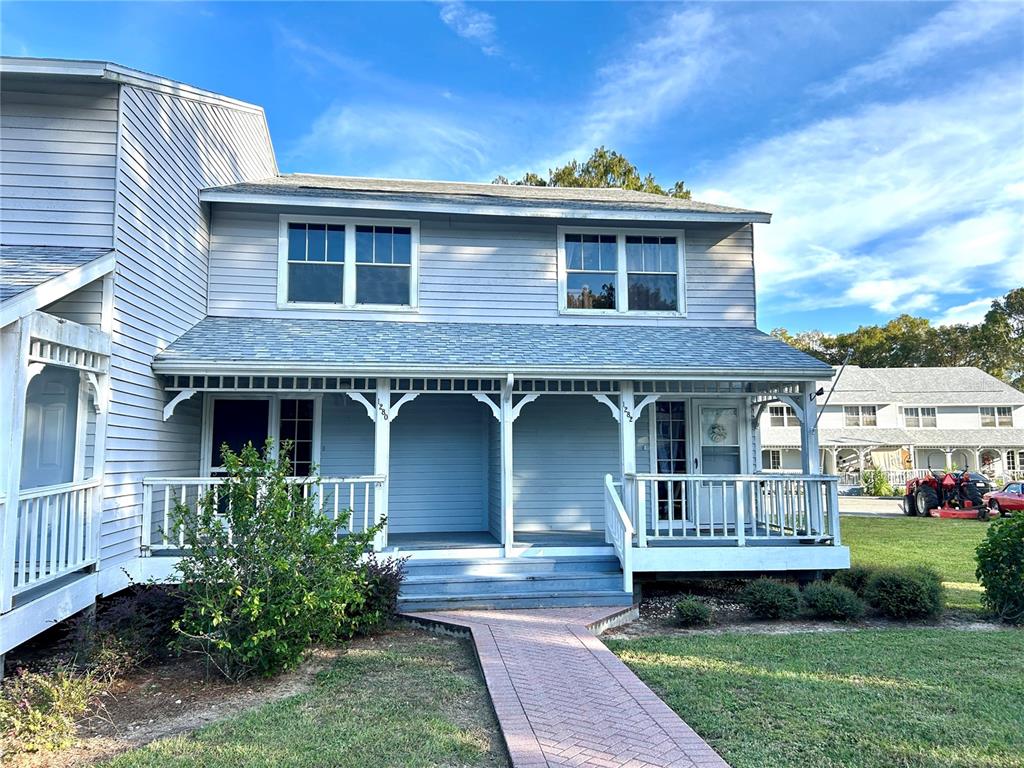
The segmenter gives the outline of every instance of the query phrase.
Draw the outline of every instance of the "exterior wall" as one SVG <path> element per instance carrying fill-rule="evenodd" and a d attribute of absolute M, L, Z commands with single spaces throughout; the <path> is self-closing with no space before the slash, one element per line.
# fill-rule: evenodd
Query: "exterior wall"
<path fill-rule="evenodd" d="M 71 293 L 54 303 L 42 308 L 43 312 L 84 325 L 100 329 L 102 322 L 103 300 L 103 279 L 101 278 Z"/>
<path fill-rule="evenodd" d="M 690 225 L 686 231 L 686 283 L 687 317 L 678 319 L 637 315 L 608 317 L 560 315 L 558 311 L 556 224 L 566 222 L 517 220 L 481 220 L 470 217 L 420 216 L 419 311 L 394 311 L 277 309 L 277 283 L 279 212 L 215 204 L 213 214 L 210 260 L 209 314 L 214 316 L 351 318 L 369 320 L 607 323 L 721 325 L 754 326 L 755 318 L 752 225 Z M 338 210 L 336 215 L 354 215 L 352 211 Z M 326 215 L 329 211 L 317 210 L 314 215 Z"/>
<path fill-rule="evenodd" d="M 564 395 L 547 395 L 526 406 L 515 423 L 513 436 L 514 508 L 516 530 L 541 530 L 604 531 L 604 474 L 619 475 L 618 426 L 607 407 L 588 396 Z"/>
<path fill-rule="evenodd" d="M 0 90 L 3 108 L 0 112 L 0 142 L 3 146 L 2 171 L 0 175 L 0 228 L 4 245 L 58 245 L 88 247 L 111 247 L 113 240 L 113 222 L 118 109 L 118 92 L 116 84 L 70 82 L 4 75 Z"/>
<path fill-rule="evenodd" d="M 488 530 L 496 539 L 501 540 L 502 511 L 501 500 L 501 444 L 500 425 L 493 415 L 488 424 Z"/>
<path fill-rule="evenodd" d="M 148 475 L 187 475 L 197 471 L 201 411 L 194 402 L 183 404 L 168 423 L 162 420 L 162 409 L 168 398 L 150 368 L 153 356 L 203 317 L 206 310 L 208 219 L 197 197 L 201 188 L 273 175 L 273 158 L 264 133 L 262 113 L 125 86 L 121 93 L 121 120 L 115 242 L 119 267 L 115 278 L 112 383 L 106 454 L 106 497 L 101 534 L 101 567 L 108 568 L 139 554 L 142 478 Z"/>

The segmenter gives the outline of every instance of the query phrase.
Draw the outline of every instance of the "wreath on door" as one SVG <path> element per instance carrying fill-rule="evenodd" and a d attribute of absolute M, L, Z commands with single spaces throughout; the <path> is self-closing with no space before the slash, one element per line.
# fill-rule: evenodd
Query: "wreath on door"
<path fill-rule="evenodd" d="M 715 443 L 720 443 L 724 442 L 727 436 L 727 430 L 724 425 L 716 421 L 708 427 L 708 435 L 710 440 Z"/>

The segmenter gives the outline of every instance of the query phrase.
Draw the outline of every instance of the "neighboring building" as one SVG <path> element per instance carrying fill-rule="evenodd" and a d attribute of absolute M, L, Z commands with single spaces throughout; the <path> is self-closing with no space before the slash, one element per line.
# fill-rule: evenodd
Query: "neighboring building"
<path fill-rule="evenodd" d="M 994 478 L 1024 479 L 1024 393 L 976 368 L 866 368 L 847 366 L 820 414 L 819 431 L 823 467 L 827 473 L 841 475 L 843 483 L 857 484 L 864 469 L 875 467 L 886 471 L 892 481 L 899 483 L 932 469 L 956 468 L 980 471 Z M 793 414 L 782 404 L 772 404 L 760 417 L 763 467 L 770 470 L 800 470 L 800 435 Z M 826 392 L 817 399 L 823 404 L 833 384 L 825 380 L 819 385 Z"/>
<path fill-rule="evenodd" d="M 813 391 L 832 369 L 755 329 L 753 223 L 768 223 L 769 214 L 633 192 L 278 175 L 263 112 L 255 106 L 110 64 L 5 58 L 2 62 L 2 155 L 3 505 L 0 558 L 0 653 L 133 581 L 172 577 L 180 553 L 173 502 L 191 504 L 218 480 L 219 445 L 289 439 L 298 483 L 317 466 L 326 514 L 352 509 L 354 529 L 387 519 L 375 546 L 384 553 L 413 556 L 402 600 L 408 606 L 618 604 L 631 602 L 634 573 L 813 571 L 846 567 L 850 557 L 839 538 L 836 479 L 820 475 Z M 760 408 L 785 401 L 801 418 L 800 476 L 762 473 L 755 421 Z"/>

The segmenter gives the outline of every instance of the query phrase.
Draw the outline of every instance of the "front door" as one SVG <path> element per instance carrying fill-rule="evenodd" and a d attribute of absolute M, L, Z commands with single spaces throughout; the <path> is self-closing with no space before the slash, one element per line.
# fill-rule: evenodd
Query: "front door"
<path fill-rule="evenodd" d="M 696 447 L 692 462 L 694 473 L 701 475 L 738 475 L 743 473 L 746 465 L 745 438 L 746 430 L 743 421 L 744 406 L 742 402 L 724 401 L 694 401 L 694 443 Z M 692 511 L 692 518 L 702 534 L 728 536 L 735 534 L 736 508 L 736 488 L 733 482 L 725 480 L 707 480 L 696 484 L 697 509 Z"/>
<path fill-rule="evenodd" d="M 47 365 L 29 384 L 26 401 L 21 488 L 26 489 L 72 482 L 74 478 L 80 375 L 74 370 Z"/>

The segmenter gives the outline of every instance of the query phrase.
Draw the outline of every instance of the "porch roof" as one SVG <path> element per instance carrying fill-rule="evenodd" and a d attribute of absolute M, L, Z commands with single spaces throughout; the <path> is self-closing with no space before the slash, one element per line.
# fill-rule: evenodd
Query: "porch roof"
<path fill-rule="evenodd" d="M 45 282 L 64 275 L 74 269 L 78 268 L 110 253 L 112 249 L 56 246 L 21 246 L 5 245 L 0 248 L 0 301 L 6 301 Z"/>
<path fill-rule="evenodd" d="M 912 445 L 916 447 L 952 447 L 963 446 L 989 448 L 1024 446 L 1024 428 L 992 428 L 960 429 L 859 427 L 838 429 L 821 428 L 820 433 L 821 446 L 850 447 L 879 447 Z M 762 429 L 761 443 L 763 447 L 800 447 L 800 430 L 795 427 L 769 427 Z"/>
<path fill-rule="evenodd" d="M 186 374 L 287 372 L 294 373 L 354 373 L 375 375 L 438 374 L 562 376 L 573 375 L 630 377 L 715 376 L 803 380 L 829 377 L 832 367 L 754 328 L 468 323 L 207 317 L 155 357 L 153 368 L 159 374 Z"/>

